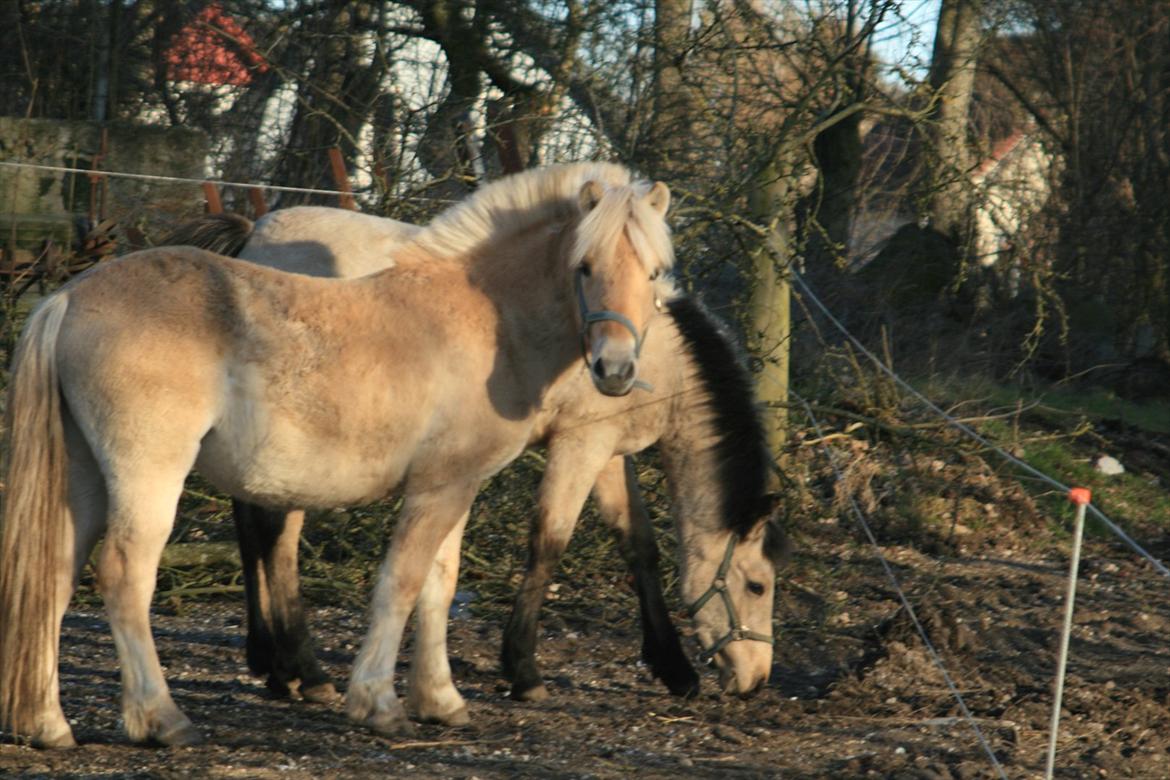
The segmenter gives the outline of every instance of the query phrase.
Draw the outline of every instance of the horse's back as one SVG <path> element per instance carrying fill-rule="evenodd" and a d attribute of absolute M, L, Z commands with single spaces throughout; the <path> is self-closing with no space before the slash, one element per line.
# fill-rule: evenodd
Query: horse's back
<path fill-rule="evenodd" d="M 168 439 L 183 457 L 198 458 L 198 469 L 222 490 L 271 505 L 338 505 L 378 498 L 398 482 L 408 466 L 416 472 L 433 468 L 424 452 L 426 442 L 448 439 L 460 428 L 474 428 L 481 433 L 436 461 L 476 464 L 498 460 L 516 435 L 511 419 L 497 420 L 488 386 L 496 367 L 491 304 L 470 291 L 459 269 L 438 263 L 413 266 L 410 271 L 355 280 L 319 279 L 279 272 L 185 246 L 146 250 L 100 266 L 66 288 L 71 300 L 61 339 L 63 391 L 96 451 L 113 438 L 127 441 L 136 458 L 170 457 Z M 447 308 L 458 299 L 477 328 L 463 329 Z"/>
<path fill-rule="evenodd" d="M 343 209 L 323 207 L 301 206 L 271 212 L 257 221 L 250 240 L 238 256 L 242 259 L 284 271 L 312 276 L 349 278 L 362 276 L 391 267 L 393 252 L 421 229 L 414 225 Z"/>

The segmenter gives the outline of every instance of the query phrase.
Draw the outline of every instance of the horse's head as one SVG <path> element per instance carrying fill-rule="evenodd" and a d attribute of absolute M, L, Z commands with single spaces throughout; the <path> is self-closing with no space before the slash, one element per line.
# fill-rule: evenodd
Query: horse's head
<path fill-rule="evenodd" d="M 570 259 L 573 295 L 577 303 L 582 351 L 596 388 L 606 395 L 621 396 L 634 388 L 643 338 L 649 321 L 662 306 L 660 285 L 656 280 L 672 266 L 673 256 L 665 214 L 670 204 L 670 190 L 661 182 L 608 187 L 593 179 L 582 186 L 578 199 L 580 213 Z"/>
<path fill-rule="evenodd" d="M 710 535 L 702 550 L 689 559 L 681 577 L 681 590 L 694 623 L 696 636 L 702 648 L 699 660 L 716 665 L 720 673 L 720 687 L 724 692 L 746 695 L 755 691 L 765 683 L 770 673 L 773 651 L 772 621 L 774 596 L 775 568 L 788 551 L 784 534 L 769 510 L 744 538 L 733 532 Z"/>

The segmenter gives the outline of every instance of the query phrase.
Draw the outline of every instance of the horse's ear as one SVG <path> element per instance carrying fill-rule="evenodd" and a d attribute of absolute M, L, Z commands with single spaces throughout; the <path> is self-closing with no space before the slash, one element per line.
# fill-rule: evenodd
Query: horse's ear
<path fill-rule="evenodd" d="M 787 563 L 791 557 L 793 549 L 791 539 L 782 526 L 776 520 L 771 520 L 766 523 L 763 549 L 765 554 L 773 564 L 778 567 Z"/>
<path fill-rule="evenodd" d="M 656 181 L 651 188 L 645 197 L 647 204 L 659 214 L 664 216 L 668 210 L 671 200 L 671 194 L 668 186 L 664 183 L 660 181 Z"/>
<path fill-rule="evenodd" d="M 761 499 L 758 510 L 758 519 L 763 522 L 777 522 L 782 515 L 786 512 L 786 505 L 784 497 L 779 491 L 773 491 L 764 494 Z"/>
<path fill-rule="evenodd" d="M 791 542 L 779 517 L 786 507 L 781 493 L 769 493 L 764 498 L 760 519 L 749 535 L 750 538 L 762 537 L 764 555 L 776 566 L 780 566 L 787 562 L 792 552 Z"/>
<path fill-rule="evenodd" d="M 762 543 L 762 549 L 764 556 L 770 560 L 774 566 L 778 567 L 786 563 L 791 556 L 792 548 L 790 539 L 784 528 L 776 518 L 771 516 L 766 516 L 759 521 L 745 537 L 745 541 Z"/>
<path fill-rule="evenodd" d="M 587 214 L 593 210 L 598 204 L 604 195 L 604 189 L 600 182 L 593 180 L 589 180 L 583 185 L 579 193 L 579 206 L 582 214 Z"/>

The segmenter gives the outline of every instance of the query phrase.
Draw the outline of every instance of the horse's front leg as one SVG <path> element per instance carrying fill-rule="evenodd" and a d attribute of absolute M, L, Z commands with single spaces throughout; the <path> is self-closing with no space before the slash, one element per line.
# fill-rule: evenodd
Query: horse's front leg
<path fill-rule="evenodd" d="M 414 637 L 414 650 L 408 687 L 408 707 L 422 722 L 436 722 L 452 726 L 468 724 L 469 717 L 463 700 L 453 684 L 447 648 L 447 635 L 449 611 L 456 589 L 459 569 L 461 544 L 469 513 L 465 513 L 443 542 L 420 592 L 417 607 L 417 622 Z"/>
<path fill-rule="evenodd" d="M 550 441 L 545 472 L 540 486 L 539 513 L 530 532 L 529 551 L 525 574 L 514 603 L 513 611 L 504 632 L 501 662 L 504 675 L 512 682 L 511 695 L 515 700 L 538 701 L 548 697 L 535 657 L 540 610 L 548 584 L 569 541 L 594 479 L 612 454 L 612 443 L 559 436 Z"/>
<path fill-rule="evenodd" d="M 339 697 L 333 684 L 318 662 L 300 596 L 298 561 L 299 538 L 304 520 L 304 511 L 283 512 L 233 499 L 233 511 L 243 566 L 247 613 L 246 657 L 250 669 L 257 675 L 267 675 L 268 688 L 280 696 L 290 696 L 290 682 L 299 681 L 299 695 L 306 701 L 325 703 L 336 701 Z"/>
<path fill-rule="evenodd" d="M 699 689 L 699 677 L 683 651 L 677 631 L 671 620 L 662 591 L 659 567 L 659 553 L 651 524 L 639 491 L 631 457 L 614 457 L 598 476 L 593 492 L 602 520 L 617 533 L 622 554 L 630 569 L 639 599 L 643 634 L 642 658 L 673 694 L 688 697 L 696 695 Z"/>
<path fill-rule="evenodd" d="M 413 730 L 394 688 L 394 669 L 405 626 L 443 542 L 466 514 L 477 489 L 478 484 L 458 484 L 427 492 L 408 493 L 388 551 L 381 567 L 371 604 L 371 624 L 355 663 L 346 697 L 347 715 L 353 720 L 385 735 L 410 734 Z M 457 707 L 464 705 L 456 691 Z"/>

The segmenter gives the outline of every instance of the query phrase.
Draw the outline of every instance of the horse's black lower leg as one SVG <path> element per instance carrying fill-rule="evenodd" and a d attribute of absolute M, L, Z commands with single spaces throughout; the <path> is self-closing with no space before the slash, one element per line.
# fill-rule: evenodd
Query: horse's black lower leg
<path fill-rule="evenodd" d="M 670 617 L 662 591 L 659 567 L 659 554 L 652 527 L 638 488 L 632 459 L 624 458 L 610 464 L 597 480 L 594 491 L 602 518 L 618 535 L 620 548 L 633 576 L 635 589 L 639 599 L 643 635 L 642 658 L 655 676 L 661 680 L 673 694 L 688 697 L 698 694 L 699 676 L 683 652 L 678 633 Z"/>
<path fill-rule="evenodd" d="M 278 695 L 288 696 L 291 682 L 299 681 L 300 690 L 305 699 L 325 701 L 337 697 L 332 683 L 317 661 L 300 597 L 296 552 L 302 515 L 273 510 L 233 500 L 233 509 L 243 564 L 247 612 L 246 656 L 249 667 L 255 674 L 268 676 L 267 686 Z"/>
<path fill-rule="evenodd" d="M 518 700 L 541 700 L 548 697 L 535 657 L 540 610 L 548 583 L 564 548 L 564 544 L 556 545 L 559 549 L 552 549 L 543 543 L 535 531 L 530 538 L 528 566 L 514 604 L 513 610 L 504 632 L 501 659 L 503 674 L 512 683 L 511 697 Z"/>
<path fill-rule="evenodd" d="M 661 680 L 674 695 L 690 697 L 698 694 L 700 678 L 683 651 L 678 633 L 672 621 L 662 592 L 658 550 L 648 520 L 644 524 L 634 523 L 621 541 L 623 554 L 633 576 L 635 589 L 639 599 L 641 620 L 643 632 L 642 657 L 655 676 Z"/>

